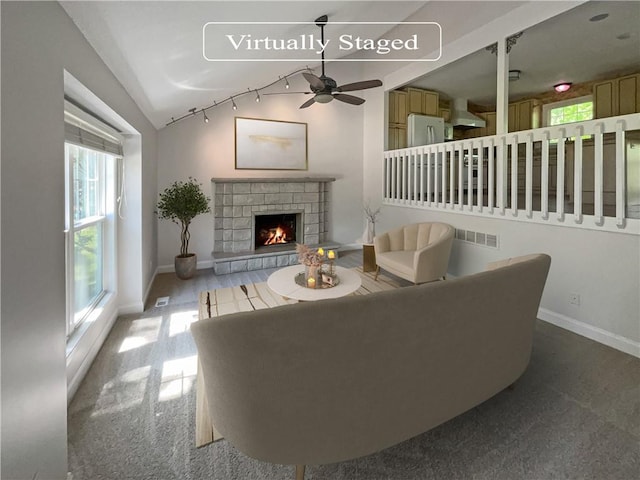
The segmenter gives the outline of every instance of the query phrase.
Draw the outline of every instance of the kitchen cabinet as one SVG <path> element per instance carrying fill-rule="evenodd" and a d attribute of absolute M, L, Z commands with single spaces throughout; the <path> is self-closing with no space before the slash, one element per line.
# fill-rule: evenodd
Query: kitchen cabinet
<path fill-rule="evenodd" d="M 445 123 L 449 123 L 451 120 L 451 110 L 448 108 L 439 108 L 438 111 L 438 116 L 444 119 Z"/>
<path fill-rule="evenodd" d="M 593 86 L 594 108 L 594 118 L 600 118 L 635 113 L 640 112 L 640 74 L 635 74 L 615 79 L 597 83 Z"/>
<path fill-rule="evenodd" d="M 406 148 L 407 144 L 407 130 L 406 126 L 397 125 L 393 126 L 390 125 L 388 135 L 388 150 L 393 150 L 402 148 Z"/>
<path fill-rule="evenodd" d="M 408 96 L 407 101 L 407 109 L 409 114 L 412 113 L 433 116 L 438 116 L 439 110 L 439 94 L 436 92 L 413 88 L 407 88 L 406 92 Z"/>
<path fill-rule="evenodd" d="M 387 145 L 387 150 L 392 150 L 406 147 L 407 131 L 406 125 L 407 121 L 407 92 L 401 91 L 391 91 L 389 94 L 388 112 L 389 116 L 389 125 Z"/>
<path fill-rule="evenodd" d="M 389 102 L 388 106 L 389 122 L 390 126 L 395 124 L 406 125 L 407 119 L 407 93 L 402 91 L 389 91 Z"/>
<path fill-rule="evenodd" d="M 539 101 L 534 99 L 531 99 L 509 104 L 508 113 L 508 131 L 511 132 L 540 128 L 540 115 L 541 105 Z"/>

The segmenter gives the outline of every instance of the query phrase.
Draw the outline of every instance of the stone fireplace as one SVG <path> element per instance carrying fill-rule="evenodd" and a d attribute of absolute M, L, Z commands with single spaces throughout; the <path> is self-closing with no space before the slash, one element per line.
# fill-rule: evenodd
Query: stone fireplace
<path fill-rule="evenodd" d="M 324 245 L 329 239 L 329 223 L 330 185 L 336 179 L 323 177 L 311 177 L 297 178 L 288 178 L 212 179 L 214 198 L 214 246 L 213 253 L 215 274 L 221 274 L 296 264 L 295 244 Z"/>

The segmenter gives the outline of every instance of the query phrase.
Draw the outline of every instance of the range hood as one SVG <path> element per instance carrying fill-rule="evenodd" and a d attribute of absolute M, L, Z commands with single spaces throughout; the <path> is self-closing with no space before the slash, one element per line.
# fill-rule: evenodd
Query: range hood
<path fill-rule="evenodd" d="M 486 126 L 485 120 L 469 112 L 467 108 L 467 99 L 458 98 L 453 100 L 453 108 L 451 122 L 450 122 L 454 127 L 465 128 L 481 128 Z"/>

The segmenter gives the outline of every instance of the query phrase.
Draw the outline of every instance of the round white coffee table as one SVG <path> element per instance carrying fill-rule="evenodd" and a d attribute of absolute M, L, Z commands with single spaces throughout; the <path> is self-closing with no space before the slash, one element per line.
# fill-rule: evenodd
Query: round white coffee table
<path fill-rule="evenodd" d="M 361 285 L 362 280 L 359 274 L 354 271 L 341 267 L 335 265 L 334 270 L 339 278 L 340 283 L 336 287 L 314 289 L 308 288 L 298 285 L 295 281 L 295 276 L 305 270 L 304 265 L 295 265 L 278 270 L 269 276 L 267 284 L 270 289 L 281 296 L 302 301 L 313 301 L 325 299 L 336 298 L 348 295 L 356 291 Z"/>

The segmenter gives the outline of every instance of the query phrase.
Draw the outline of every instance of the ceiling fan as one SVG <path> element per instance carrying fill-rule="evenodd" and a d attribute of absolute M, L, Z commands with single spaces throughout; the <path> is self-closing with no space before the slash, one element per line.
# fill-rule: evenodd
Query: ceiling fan
<path fill-rule="evenodd" d="M 335 80 L 325 75 L 325 67 L 324 63 L 325 59 L 324 49 L 323 48 L 321 61 L 322 69 L 322 75 L 319 77 L 310 72 L 301 73 L 310 84 L 310 92 L 294 92 L 296 93 L 315 94 L 312 98 L 303 103 L 299 108 L 301 109 L 306 108 L 315 103 L 326 103 L 330 102 L 334 99 L 354 105 L 360 105 L 364 103 L 364 99 L 352 95 L 344 94 L 343 92 L 362 90 L 382 86 L 381 80 L 367 80 L 338 86 Z M 324 28 L 328 20 L 327 14 L 315 19 L 315 24 L 321 28 L 321 40 L 324 45 Z"/>

